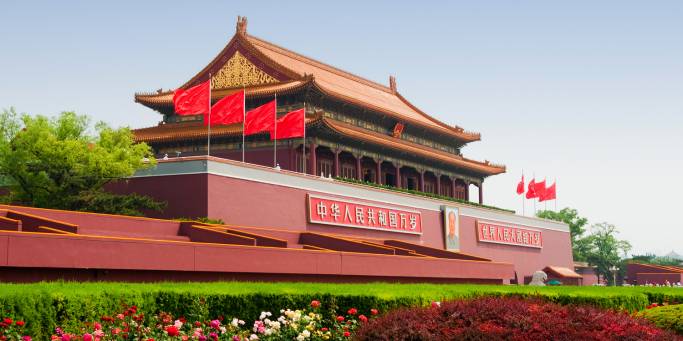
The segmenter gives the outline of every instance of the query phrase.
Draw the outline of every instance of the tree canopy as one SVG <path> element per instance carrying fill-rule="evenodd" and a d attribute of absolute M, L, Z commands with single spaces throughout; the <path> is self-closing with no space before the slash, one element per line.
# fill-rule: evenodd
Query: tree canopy
<path fill-rule="evenodd" d="M 584 217 L 580 217 L 577 210 L 572 208 L 567 207 L 557 212 L 550 210 L 544 210 L 537 213 L 537 217 L 563 222 L 569 225 L 573 252 L 573 257 L 575 261 L 587 261 L 585 253 L 587 247 L 586 243 L 581 239 L 586 231 L 585 227 L 588 223 L 588 219 Z"/>
<path fill-rule="evenodd" d="M 588 223 L 588 219 L 579 216 L 577 209 L 565 208 L 558 212 L 546 210 L 537 213 L 538 217 L 564 222 L 569 225 L 571 237 L 573 257 L 574 261 L 582 261 L 587 262 L 591 265 L 596 267 L 597 274 L 601 277 L 612 283 L 614 277 L 611 268 L 615 267 L 619 269 L 620 273 L 624 272 L 624 262 L 622 259 L 631 248 L 630 242 L 618 239 L 616 235 L 618 233 L 617 229 L 614 225 L 607 223 L 598 223 L 590 226 L 590 232 L 587 236 L 585 227 Z"/>
<path fill-rule="evenodd" d="M 133 175 L 137 170 L 155 166 L 155 161 L 150 147 L 143 143 L 135 143 L 130 128 L 114 129 L 101 122 L 91 127 L 89 117 L 71 112 L 64 112 L 53 118 L 40 115 L 34 116 L 19 114 L 13 109 L 3 110 L 0 116 L 0 179 L 10 188 L 10 195 L 4 200 L 39 207 L 139 215 L 142 209 L 159 209 L 164 206 L 148 197 L 137 195 L 121 195 L 105 192 L 104 186 L 113 181 Z M 93 136 L 88 133 L 94 131 Z"/>

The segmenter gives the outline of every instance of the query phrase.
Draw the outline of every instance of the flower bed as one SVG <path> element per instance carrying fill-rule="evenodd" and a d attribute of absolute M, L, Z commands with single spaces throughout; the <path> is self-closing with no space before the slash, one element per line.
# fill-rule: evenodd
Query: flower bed
<path fill-rule="evenodd" d="M 599 309 L 594 307 L 573 305 L 563 306 L 538 300 L 524 300 L 517 298 L 477 298 L 479 299 L 447 302 L 443 304 L 437 303 L 427 308 L 405 308 L 390 312 L 361 326 L 354 337 L 359 340 L 561 340 L 678 340 L 675 334 L 658 328 L 643 319 L 635 318 L 627 313 Z"/>
<path fill-rule="evenodd" d="M 652 302 L 673 304 L 683 301 L 683 288 L 629 287 L 548 287 L 473 285 L 372 283 L 358 284 L 303 283 L 218 282 L 210 283 L 102 283 L 45 282 L 30 284 L 10 284 L 0 283 L 0 316 L 29 322 L 24 330 L 41 340 L 48 339 L 52 330 L 58 326 L 69 329 L 80 326 L 81 321 L 95 321 L 103 316 L 119 310 L 122 304 L 133 305 L 150 314 L 165 312 L 192 320 L 204 321 L 219 316 L 238 316 L 246 320 L 258 318 L 261 311 L 277 312 L 283 307 L 305 307 L 312 299 L 322 302 L 321 309 L 326 315 L 334 311 L 346 311 L 353 306 L 364 313 L 372 308 L 387 311 L 402 307 L 427 305 L 432 301 L 441 301 L 484 296 L 538 298 L 561 304 L 587 304 L 603 308 L 625 310 L 631 312 L 643 309 Z"/>
<path fill-rule="evenodd" d="M 76 341 L 143 340 L 147 341 L 164 340 L 180 340 L 217 341 L 221 340 L 242 341 L 265 340 L 348 340 L 359 326 L 369 321 L 368 316 L 372 317 L 378 314 L 378 310 L 371 309 L 363 314 L 355 308 L 351 308 L 344 314 L 326 314 L 322 311 L 320 302 L 315 300 L 310 303 L 310 308 L 296 310 L 282 309 L 278 317 L 269 312 L 261 312 L 259 318 L 251 324 L 237 318 L 226 319 L 222 316 L 209 320 L 191 320 L 183 316 L 175 317 L 168 313 L 159 313 L 151 316 L 138 310 L 136 306 L 126 307 L 119 313 L 109 316 L 103 316 L 96 321 L 86 321 L 68 328 L 56 327 L 49 339 L 55 341 Z M 25 331 L 26 322 L 4 318 L 0 323 L 0 340 L 32 341 L 32 336 Z"/>

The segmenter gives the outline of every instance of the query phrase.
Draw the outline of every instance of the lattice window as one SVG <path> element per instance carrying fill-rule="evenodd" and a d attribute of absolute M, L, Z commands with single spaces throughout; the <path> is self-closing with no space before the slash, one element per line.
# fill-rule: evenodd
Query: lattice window
<path fill-rule="evenodd" d="M 319 159 L 318 162 L 317 169 L 318 167 L 317 173 L 319 173 L 315 175 L 323 174 L 323 176 L 327 177 L 331 176 L 333 167 L 333 161 L 325 159 Z"/>
<path fill-rule="evenodd" d="M 356 178 L 356 170 L 354 165 L 346 163 L 341 164 L 341 177 L 352 179 Z"/>

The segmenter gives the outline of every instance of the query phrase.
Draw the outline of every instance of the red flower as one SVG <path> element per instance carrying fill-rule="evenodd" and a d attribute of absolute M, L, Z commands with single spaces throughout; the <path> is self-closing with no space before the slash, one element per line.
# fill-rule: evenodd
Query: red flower
<path fill-rule="evenodd" d="M 377 309 L 371 309 L 370 311 L 372 315 L 378 315 L 378 313 L 379 313 Z"/>
<path fill-rule="evenodd" d="M 194 324 L 195 327 L 201 327 L 202 323 L 199 321 L 195 321 Z"/>
<path fill-rule="evenodd" d="M 344 317 L 342 316 L 338 316 L 337 319 L 338 322 L 342 322 L 344 321 Z"/>
<path fill-rule="evenodd" d="M 329 330 L 327 327 L 324 327 L 320 329 L 322 330 L 320 331 L 325 332 Z"/>
<path fill-rule="evenodd" d="M 350 335 L 350 332 L 347 331 L 343 333 L 344 337 L 350 337 L 351 333 Z"/>
<path fill-rule="evenodd" d="M 11 325 L 13 321 L 11 318 L 4 318 L 3 322 L 8 325 Z"/>
<path fill-rule="evenodd" d="M 355 315 L 357 313 L 357 309 L 353 308 L 351 308 L 346 312 L 350 315 Z"/>
<path fill-rule="evenodd" d="M 320 301 L 314 300 L 310 303 L 310 305 L 312 308 L 316 308 L 320 307 L 321 304 Z"/>
<path fill-rule="evenodd" d="M 173 326 L 169 326 L 165 329 L 169 336 L 177 336 L 179 335 L 179 331 L 177 327 L 172 325 Z"/>
<path fill-rule="evenodd" d="M 359 320 L 363 322 L 367 322 L 368 320 L 368 319 L 364 314 L 363 316 L 362 314 L 358 316 Z"/>
<path fill-rule="evenodd" d="M 21 327 L 25 325 L 25 322 L 21 320 L 17 320 L 15 323 L 16 325 Z"/>

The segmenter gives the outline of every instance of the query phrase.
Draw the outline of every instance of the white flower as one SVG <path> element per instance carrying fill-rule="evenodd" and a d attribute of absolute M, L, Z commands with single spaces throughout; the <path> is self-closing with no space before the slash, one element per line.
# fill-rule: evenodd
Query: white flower
<path fill-rule="evenodd" d="M 310 337 L 311 334 L 310 333 L 308 330 L 304 330 L 301 334 L 302 335 L 306 338 Z"/>
<path fill-rule="evenodd" d="M 180 320 L 176 320 L 174 323 L 174 326 L 178 328 L 179 329 L 181 329 L 183 324 Z"/>
<path fill-rule="evenodd" d="M 239 322 L 237 318 L 233 318 L 232 322 L 231 320 L 231 325 L 234 327 L 238 327 L 238 322 Z"/>
<path fill-rule="evenodd" d="M 302 335 L 298 335 L 296 338 L 297 341 L 304 341 L 305 339 L 306 338 Z"/>
<path fill-rule="evenodd" d="M 267 312 L 261 312 L 259 319 L 262 320 L 267 316 L 266 313 Z"/>
<path fill-rule="evenodd" d="M 239 325 L 244 325 L 245 323 L 245 321 L 241 320 L 238 321 Z"/>
<path fill-rule="evenodd" d="M 249 340 L 257 340 L 260 338 L 255 334 L 251 334 L 249 338 Z"/>

